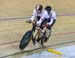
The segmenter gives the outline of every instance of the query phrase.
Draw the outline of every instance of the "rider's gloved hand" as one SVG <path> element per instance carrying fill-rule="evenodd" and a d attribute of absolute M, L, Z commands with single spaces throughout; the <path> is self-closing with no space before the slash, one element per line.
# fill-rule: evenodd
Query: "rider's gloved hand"
<path fill-rule="evenodd" d="M 40 26 L 42 24 L 38 21 L 37 20 L 37 25 Z"/>
<path fill-rule="evenodd" d="M 46 27 L 50 26 L 48 25 L 50 24 L 46 24 Z"/>
<path fill-rule="evenodd" d="M 36 22 L 38 26 L 39 25 L 40 26 L 42 22 L 41 18 L 40 20 Z"/>
<path fill-rule="evenodd" d="M 50 27 L 52 26 L 48 23 L 47 22 L 46 27 Z"/>
<path fill-rule="evenodd" d="M 47 24 L 43 25 L 43 27 L 48 27 L 49 25 L 50 24 Z"/>
<path fill-rule="evenodd" d="M 31 22 L 34 26 L 36 22 L 35 21 L 31 21 Z"/>
<path fill-rule="evenodd" d="M 26 20 L 26 23 L 31 23 L 31 20 Z"/>

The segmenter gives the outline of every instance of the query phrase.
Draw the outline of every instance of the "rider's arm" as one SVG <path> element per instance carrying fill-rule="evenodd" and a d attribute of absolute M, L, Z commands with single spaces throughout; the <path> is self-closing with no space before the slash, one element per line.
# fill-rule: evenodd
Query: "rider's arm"
<path fill-rule="evenodd" d="M 49 18 L 49 17 L 48 13 L 44 10 L 40 19 L 38 22 L 38 24 L 41 24 L 42 22 L 45 18 Z"/>
<path fill-rule="evenodd" d="M 34 20 L 36 16 L 36 10 L 34 8 L 33 13 L 30 19 L 25 21 L 28 23 L 34 23 Z"/>
<path fill-rule="evenodd" d="M 35 21 L 34 20 L 36 16 L 36 10 L 34 8 L 33 13 L 33 14 L 31 18 L 31 21 Z"/>
<path fill-rule="evenodd" d="M 50 18 L 51 21 L 47 24 L 51 25 L 53 22 L 53 20 L 56 20 L 56 13 L 54 12 L 52 12 L 52 14 Z"/>

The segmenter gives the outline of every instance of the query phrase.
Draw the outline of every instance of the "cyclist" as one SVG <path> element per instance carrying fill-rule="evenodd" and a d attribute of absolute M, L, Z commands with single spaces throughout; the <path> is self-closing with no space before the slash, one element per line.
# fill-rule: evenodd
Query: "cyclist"
<path fill-rule="evenodd" d="M 36 5 L 35 9 L 33 10 L 33 14 L 31 18 L 31 21 L 34 25 L 35 23 L 35 21 L 40 19 L 41 16 L 43 12 L 43 6 L 41 4 L 37 4 L 39 5 Z"/>
<path fill-rule="evenodd" d="M 56 15 L 55 11 L 53 11 L 51 6 L 46 6 L 45 9 L 47 12 L 49 16 L 50 20 L 51 21 L 47 23 L 47 28 L 50 30 L 52 28 L 56 21 Z M 49 36 L 48 35 L 48 37 L 49 37 Z M 47 39 L 48 39 L 48 38 L 47 37 Z M 46 41 L 47 41 L 47 40 L 46 39 Z"/>
<path fill-rule="evenodd" d="M 46 36 L 45 42 L 47 42 L 48 38 L 49 39 L 51 31 L 51 29 L 55 23 L 56 19 L 56 15 L 55 11 L 53 11 L 51 6 L 46 6 L 45 9 L 46 10 L 41 17 L 39 21 L 37 21 L 37 24 L 41 24 L 41 28 L 43 28 L 44 23 L 45 25 L 48 30 L 46 33 L 47 33 Z M 47 14 L 46 12 L 47 10 Z"/>
<path fill-rule="evenodd" d="M 33 14 L 30 21 L 31 21 L 33 25 L 33 29 L 35 30 L 35 22 L 39 21 L 39 20 L 41 17 L 44 11 L 43 8 L 44 7 L 40 4 L 36 5 L 36 6 L 33 11 Z M 33 38 L 32 40 L 34 45 L 37 43 L 37 39 Z"/>

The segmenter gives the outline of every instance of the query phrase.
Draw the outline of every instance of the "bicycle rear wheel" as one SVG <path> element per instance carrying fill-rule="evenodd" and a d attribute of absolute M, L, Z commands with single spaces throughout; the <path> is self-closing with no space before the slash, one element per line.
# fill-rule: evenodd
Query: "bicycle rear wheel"
<path fill-rule="evenodd" d="M 46 37 L 46 32 L 42 35 L 41 40 L 41 45 L 44 46 L 43 42 L 44 44 Z"/>
<path fill-rule="evenodd" d="M 51 31 L 50 29 L 49 33 L 48 35 L 45 31 L 43 34 L 41 38 L 41 45 L 44 46 L 43 42 L 44 43 L 47 42 L 49 39 L 51 35 Z"/>

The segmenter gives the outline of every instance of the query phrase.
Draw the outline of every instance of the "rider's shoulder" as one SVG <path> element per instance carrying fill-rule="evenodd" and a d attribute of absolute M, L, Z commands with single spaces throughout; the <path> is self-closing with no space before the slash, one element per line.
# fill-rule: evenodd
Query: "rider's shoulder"
<path fill-rule="evenodd" d="M 42 13 L 47 14 L 47 11 L 45 10 L 42 11 L 44 12 Z"/>
<path fill-rule="evenodd" d="M 43 12 L 47 12 L 47 11 L 43 9 Z"/>
<path fill-rule="evenodd" d="M 53 10 L 51 10 L 51 13 L 55 13 L 55 11 Z"/>

